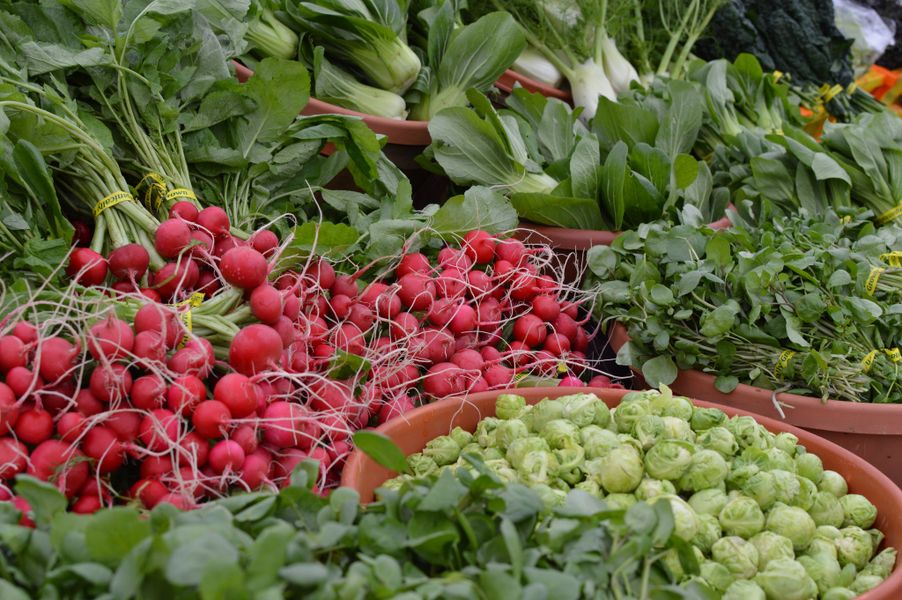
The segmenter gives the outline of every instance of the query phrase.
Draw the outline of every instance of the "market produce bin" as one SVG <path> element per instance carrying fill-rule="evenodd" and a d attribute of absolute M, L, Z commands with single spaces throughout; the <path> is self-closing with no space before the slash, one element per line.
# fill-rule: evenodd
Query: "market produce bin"
<path fill-rule="evenodd" d="M 558 99 L 572 105 L 573 101 L 570 91 L 554 87 L 533 79 L 509 69 L 496 81 L 496 87 L 506 94 L 510 94 L 514 87 L 518 83 L 524 88 L 530 91 L 539 93 L 546 97 Z"/>

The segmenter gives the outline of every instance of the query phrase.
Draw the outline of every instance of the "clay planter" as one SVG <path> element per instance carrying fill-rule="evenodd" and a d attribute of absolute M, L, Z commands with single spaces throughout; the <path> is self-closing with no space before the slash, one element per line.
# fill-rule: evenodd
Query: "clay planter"
<path fill-rule="evenodd" d="M 572 96 L 569 91 L 553 87 L 525 76 L 512 70 L 508 69 L 498 80 L 495 85 L 500 90 L 506 94 L 510 94 L 513 89 L 515 84 L 518 83 L 524 88 L 530 91 L 539 93 L 549 98 L 555 98 L 572 105 Z"/>
<path fill-rule="evenodd" d="M 884 473 L 898 485 L 902 484 L 902 405 L 862 403 L 829 400 L 824 402 L 817 398 L 785 393 L 775 394 L 785 417 L 781 416 L 774 403 L 772 391 L 741 383 L 730 395 L 715 389 L 715 376 L 694 370 L 681 372 L 670 387 L 677 393 L 716 404 L 720 407 L 734 407 L 805 429 L 834 443 L 857 455 Z M 610 337 L 612 349 L 616 352 L 629 339 L 625 328 L 617 323 L 612 329 Z"/>
<path fill-rule="evenodd" d="M 456 425 L 472 432 L 480 419 L 495 415 L 495 398 L 502 393 L 515 393 L 525 397 L 531 405 L 547 397 L 553 398 L 574 393 L 594 393 L 610 407 L 616 406 L 627 390 L 558 387 L 554 388 L 530 388 L 480 393 L 464 398 L 451 398 L 415 409 L 382 425 L 376 430 L 388 436 L 408 455 L 421 451 L 429 440 L 449 433 Z M 837 471 L 847 479 L 850 493 L 863 494 L 878 508 L 878 516 L 875 525 L 886 535 L 884 547 L 902 548 L 902 490 L 872 465 L 830 441 L 782 422 L 728 406 L 717 406 L 729 415 L 753 416 L 772 433 L 788 432 L 797 436 L 801 444 L 821 458 L 825 468 Z M 355 451 L 349 459 L 343 473 L 341 485 L 355 488 L 359 492 L 363 503 L 372 502 L 374 490 L 395 473 L 378 465 L 361 452 Z M 888 579 L 878 587 L 860 596 L 858 600 L 897 600 L 902 597 L 902 561 L 899 561 Z M 693 401 L 699 407 L 712 407 L 711 402 Z"/>

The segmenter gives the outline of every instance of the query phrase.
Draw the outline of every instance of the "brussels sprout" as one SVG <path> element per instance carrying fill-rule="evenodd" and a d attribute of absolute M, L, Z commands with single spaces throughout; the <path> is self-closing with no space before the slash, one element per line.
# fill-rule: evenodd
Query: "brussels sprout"
<path fill-rule="evenodd" d="M 690 419 L 690 425 L 694 432 L 699 433 L 721 425 L 726 422 L 727 418 L 726 414 L 722 410 L 715 408 L 696 408 Z"/>
<path fill-rule="evenodd" d="M 705 560 L 700 565 L 700 576 L 708 585 L 712 589 L 718 592 L 723 592 L 733 584 L 736 580 L 737 575 L 730 571 L 728 567 L 721 563 L 710 560 Z"/>
<path fill-rule="evenodd" d="M 726 487 L 732 491 L 744 489 L 748 481 L 756 475 L 762 472 L 759 466 L 755 464 L 743 464 L 737 460 L 732 465 L 731 471 L 726 481 Z"/>
<path fill-rule="evenodd" d="M 486 467 L 496 474 L 503 482 L 508 483 L 519 482 L 519 476 L 518 474 L 505 459 L 486 460 L 485 463 Z"/>
<path fill-rule="evenodd" d="M 531 413 L 532 417 L 532 430 L 538 433 L 542 433 L 547 423 L 561 418 L 563 414 L 563 404 L 555 400 L 544 399 L 533 406 Z"/>
<path fill-rule="evenodd" d="M 622 446 L 624 445 L 632 447 L 642 456 L 644 455 L 644 451 L 641 445 L 638 440 L 631 435 L 627 434 L 616 434 L 617 442 Z"/>
<path fill-rule="evenodd" d="M 795 456 L 796 450 L 797 452 L 798 437 L 793 434 L 786 432 L 781 432 L 774 437 L 773 446 L 785 452 L 791 456 Z"/>
<path fill-rule="evenodd" d="M 675 480 L 680 478 L 686 471 L 692 462 L 693 446 L 687 442 L 675 440 L 662 440 L 649 449 L 645 456 L 645 467 L 649 475 L 656 479 Z"/>
<path fill-rule="evenodd" d="M 803 566 L 796 561 L 791 559 L 780 558 L 770 562 L 765 570 L 757 574 L 754 580 L 765 592 L 768 598 L 784 600 L 809 600 L 817 596 L 818 591 L 815 583 L 808 575 Z"/>
<path fill-rule="evenodd" d="M 795 473 L 796 467 L 796 463 L 790 455 L 783 451 L 777 448 L 770 448 L 764 451 L 764 470 L 783 470 Z"/>
<path fill-rule="evenodd" d="M 758 552 L 758 570 L 764 570 L 770 561 L 780 558 L 784 558 L 793 559 L 795 556 L 792 541 L 782 535 L 769 531 L 762 531 L 753 537 L 748 541 L 755 547 Z"/>
<path fill-rule="evenodd" d="M 699 528 L 699 524 L 698 517 L 692 508 L 681 497 L 674 495 L 663 495 L 652 499 L 651 503 L 662 501 L 669 501 L 672 510 L 674 521 L 674 534 L 678 537 L 690 543 L 697 533 Z"/>
<path fill-rule="evenodd" d="M 621 404 L 614 409 L 613 414 L 613 422 L 616 424 L 618 433 L 628 433 L 632 432 L 636 422 L 640 418 L 649 413 L 649 404 L 648 400 L 643 398 L 628 402 L 621 401 Z"/>
<path fill-rule="evenodd" d="M 547 422 L 543 428 L 540 435 L 547 441 L 552 449 L 568 447 L 574 445 L 578 445 L 581 438 L 579 429 L 576 425 L 569 421 L 564 419 L 556 419 Z"/>
<path fill-rule="evenodd" d="M 794 460 L 796 465 L 795 471 L 799 475 L 808 479 L 816 484 L 819 482 L 824 472 L 822 460 L 817 455 L 805 452 L 796 455 Z"/>
<path fill-rule="evenodd" d="M 724 427 L 714 427 L 705 431 L 698 436 L 696 443 L 702 448 L 716 451 L 725 458 L 731 459 L 738 449 L 738 445 L 732 433 Z"/>
<path fill-rule="evenodd" d="M 560 478 L 572 485 L 583 479 L 583 475 L 581 468 L 585 462 L 585 452 L 581 446 L 574 445 L 567 448 L 553 450 L 553 453 L 558 462 L 559 467 L 557 473 Z"/>
<path fill-rule="evenodd" d="M 636 489 L 644 475 L 644 467 L 642 459 L 638 451 L 631 446 L 621 446 L 611 451 L 603 460 L 598 472 L 600 482 L 603 488 L 609 493 L 628 493 Z"/>
<path fill-rule="evenodd" d="M 496 444 L 501 448 L 507 449 L 516 439 L 529 437 L 529 431 L 526 425 L 520 420 L 516 418 L 503 421 L 494 432 Z"/>
<path fill-rule="evenodd" d="M 744 449 L 750 447 L 763 449 L 767 448 L 767 442 L 766 431 L 757 422 L 752 416 L 736 416 L 727 421 L 726 427 L 733 435 L 740 448 Z"/>
<path fill-rule="evenodd" d="M 816 486 L 811 480 L 797 475 L 797 479 L 799 483 L 799 491 L 793 499 L 791 505 L 800 507 L 807 511 L 812 507 L 818 491 Z"/>
<path fill-rule="evenodd" d="M 885 579 L 890 575 L 896 563 L 897 551 L 895 548 L 886 548 L 874 557 L 861 572 L 861 574 L 874 575 L 879 576 Z"/>
<path fill-rule="evenodd" d="M 673 547 L 664 552 L 660 559 L 660 562 L 670 574 L 672 579 L 677 582 L 682 582 L 687 580 L 687 575 L 684 569 L 678 553 Z"/>
<path fill-rule="evenodd" d="M 821 600 L 851 600 L 855 598 L 860 594 L 847 588 L 836 587 L 829 590 L 821 597 Z"/>
<path fill-rule="evenodd" d="M 829 525 L 827 526 L 839 527 L 843 525 L 844 517 L 844 510 L 838 499 L 833 494 L 823 491 L 819 491 L 815 496 L 814 501 L 808 511 L 817 526 Z"/>
<path fill-rule="evenodd" d="M 784 535 L 792 541 L 794 549 L 798 551 L 804 551 L 814 538 L 816 526 L 814 522 L 807 512 L 800 508 L 777 503 L 771 510 L 767 516 L 765 526 L 767 530 Z"/>
<path fill-rule="evenodd" d="M 834 540 L 834 544 L 837 550 L 837 557 L 842 565 L 852 564 L 859 570 L 864 568 L 870 560 L 874 552 L 873 540 L 870 534 L 866 531 L 856 526 L 850 526 L 840 530 L 842 536 Z"/>
<path fill-rule="evenodd" d="M 829 588 L 837 587 L 841 572 L 841 567 L 838 561 L 834 558 L 824 554 L 819 554 L 814 556 L 808 555 L 801 556 L 796 559 L 805 569 L 808 574 L 815 582 L 820 593 L 825 593 Z"/>
<path fill-rule="evenodd" d="M 500 419 L 510 419 L 515 418 L 526 405 L 526 401 L 524 397 L 513 394 L 501 394 L 496 399 L 495 405 L 496 409 L 496 417 Z"/>
<path fill-rule="evenodd" d="M 622 493 L 613 493 L 603 497 L 609 509 L 614 510 L 626 510 L 636 504 L 637 500 L 634 495 Z"/>
<path fill-rule="evenodd" d="M 760 471 L 748 478 L 742 487 L 742 492 L 751 498 L 755 500 L 761 509 L 767 510 L 773 505 L 776 500 L 775 476 L 769 471 Z"/>
<path fill-rule="evenodd" d="M 442 466 L 448 465 L 456 462 L 460 454 L 460 446 L 449 436 L 441 436 L 428 441 L 423 451 L 423 454 L 433 459 L 437 465 Z"/>
<path fill-rule="evenodd" d="M 660 394 L 649 399 L 649 410 L 653 415 L 675 417 L 687 421 L 691 418 L 694 411 L 694 406 L 688 398 L 681 396 L 675 396 L 668 394 Z"/>
<path fill-rule="evenodd" d="M 590 478 L 575 484 L 573 489 L 579 489 L 599 498 L 603 498 L 603 493 L 598 482 L 594 479 Z"/>
<path fill-rule="evenodd" d="M 468 454 L 474 455 L 477 457 L 482 458 L 484 452 L 484 448 L 475 442 L 472 442 L 462 447 L 460 452 L 461 456 Z"/>
<path fill-rule="evenodd" d="M 873 547 L 878 548 L 885 538 L 884 534 L 880 530 L 872 528 L 866 531 L 871 535 Z"/>
<path fill-rule="evenodd" d="M 819 490 L 829 492 L 838 498 L 840 498 L 848 493 L 848 489 L 847 484 L 843 476 L 836 472 L 831 470 L 824 470 L 820 480 L 817 483 Z"/>
<path fill-rule="evenodd" d="M 729 472 L 729 466 L 721 455 L 712 450 L 699 450 L 693 455 L 688 467 L 679 480 L 679 488 L 684 491 L 697 491 L 718 486 L 725 480 Z"/>
<path fill-rule="evenodd" d="M 884 579 L 878 576 L 872 575 L 867 575 L 859 574 L 850 586 L 849 589 L 858 594 L 862 594 L 876 587 L 882 583 Z"/>
<path fill-rule="evenodd" d="M 722 490 L 717 488 L 712 488 L 699 491 L 695 493 L 689 498 L 688 502 L 698 515 L 706 514 L 717 518 L 723 508 L 729 500 L 726 493 Z"/>
<path fill-rule="evenodd" d="M 850 563 L 843 566 L 838 579 L 837 587 L 844 587 L 848 588 L 854 581 L 858 573 L 858 569 L 852 564 Z"/>
<path fill-rule="evenodd" d="M 699 528 L 696 535 L 691 542 L 705 553 L 710 552 L 712 545 L 723 536 L 719 520 L 715 516 L 707 514 L 698 515 Z"/>
<path fill-rule="evenodd" d="M 774 479 L 775 501 L 787 504 L 792 504 L 795 499 L 799 496 L 801 485 L 797 476 L 793 473 L 783 470 L 773 470 L 772 473 Z"/>
<path fill-rule="evenodd" d="M 591 459 L 600 458 L 606 456 L 611 450 L 620 445 L 617 435 L 612 431 L 591 425 L 581 430 L 581 434 L 582 444 L 586 452 L 586 456 Z"/>
<path fill-rule="evenodd" d="M 736 536 L 747 539 L 758 533 L 764 528 L 765 516 L 758 504 L 754 499 L 744 496 L 740 496 L 729 501 L 724 507 L 719 515 L 720 524 L 726 534 L 732 536 Z"/>
<path fill-rule="evenodd" d="M 483 454 L 483 460 L 493 460 L 502 459 L 506 457 L 499 448 L 493 446 L 484 449 Z"/>
<path fill-rule="evenodd" d="M 495 445 L 495 437 L 494 432 L 503 421 L 500 419 L 489 417 L 485 417 L 477 425 L 477 426 L 474 436 L 478 444 L 484 448 Z"/>
<path fill-rule="evenodd" d="M 877 513 L 876 507 L 864 496 L 857 494 L 848 494 L 838 499 L 844 511 L 844 519 L 843 526 L 856 526 L 865 529 L 871 527 L 876 519 Z"/>
<path fill-rule="evenodd" d="M 593 394 L 575 394 L 558 398 L 558 402 L 563 403 L 563 410 L 562 417 L 574 423 L 579 427 L 585 427 L 593 424 L 600 427 L 606 427 L 610 419 L 610 411 L 605 403 Z"/>
<path fill-rule="evenodd" d="M 520 460 L 519 464 L 516 468 L 521 481 L 531 485 L 538 484 L 548 484 L 553 477 L 559 472 L 559 465 L 557 459 L 551 452 L 545 451 L 534 451 L 528 453 Z"/>
<path fill-rule="evenodd" d="M 662 439 L 664 431 L 664 420 L 659 416 L 648 414 L 641 417 L 636 421 L 633 433 L 633 435 L 638 441 L 644 450 L 651 448 L 658 440 Z"/>
<path fill-rule="evenodd" d="M 663 416 L 664 429 L 662 435 L 664 439 L 670 439 L 681 440 L 694 443 L 696 440 L 696 435 L 692 430 L 688 422 L 679 418 L 670 416 Z"/>
<path fill-rule="evenodd" d="M 534 436 L 524 438 L 520 438 L 513 441 L 507 449 L 505 457 L 514 468 L 518 469 L 524 457 L 530 453 L 535 452 L 550 452 L 551 449 L 546 440 L 540 437 Z"/>
<path fill-rule="evenodd" d="M 434 459 L 421 453 L 417 453 L 408 457 L 407 460 L 408 466 L 416 477 L 425 477 L 438 471 L 438 466 Z"/>
<path fill-rule="evenodd" d="M 818 526 L 815 533 L 816 537 L 821 538 L 832 541 L 841 537 L 842 533 L 839 528 L 835 526 L 824 525 L 822 526 Z"/>
<path fill-rule="evenodd" d="M 473 442 L 473 436 L 470 432 L 466 431 L 460 427 L 455 427 L 449 435 L 458 445 L 462 448 Z"/>
<path fill-rule="evenodd" d="M 740 537 L 734 536 L 727 536 L 716 541 L 713 545 L 711 550 L 713 559 L 727 567 L 731 573 L 742 579 L 749 579 L 756 574 L 759 557 L 756 547 Z"/>
<path fill-rule="evenodd" d="M 399 490 L 406 482 L 412 481 L 412 477 L 408 475 L 400 475 L 396 477 L 386 481 L 376 490 L 377 497 L 381 497 L 380 490 Z"/>
<path fill-rule="evenodd" d="M 832 541 L 822 538 L 816 536 L 806 550 L 804 554 L 811 556 L 825 555 L 832 558 L 837 559 L 838 555 L 836 548 Z"/>
<path fill-rule="evenodd" d="M 667 494 L 676 494 L 676 490 L 674 486 L 670 481 L 648 478 L 644 478 L 636 489 L 634 493 L 637 499 L 642 500 L 648 500 L 655 497 Z"/>
<path fill-rule="evenodd" d="M 753 581 L 747 580 L 737 580 L 728 587 L 720 600 L 766 600 L 766 596 L 764 590 L 757 584 Z"/>

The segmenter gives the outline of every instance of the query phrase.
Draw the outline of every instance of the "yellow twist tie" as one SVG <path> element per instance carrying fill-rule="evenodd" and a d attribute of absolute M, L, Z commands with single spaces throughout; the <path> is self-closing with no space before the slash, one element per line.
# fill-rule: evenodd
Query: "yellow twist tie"
<path fill-rule="evenodd" d="M 851 95 L 858 89 L 858 84 L 855 80 L 848 85 L 847 92 L 850 96 Z"/>
<path fill-rule="evenodd" d="M 189 308 L 182 315 L 182 319 L 181 319 L 187 330 L 187 333 L 180 342 L 178 346 L 179 349 L 183 348 L 186 344 L 192 331 L 193 318 L 191 309 L 200 306 L 204 299 L 204 293 L 200 292 L 195 292 L 187 299 L 178 303 L 176 306 L 181 307 L 187 305 Z"/>
<path fill-rule="evenodd" d="M 777 379 L 782 379 L 784 371 L 789 365 L 796 353 L 795 351 L 787 350 L 783 350 L 779 356 L 774 369 L 774 374 Z"/>
<path fill-rule="evenodd" d="M 829 102 L 839 94 L 843 91 L 843 86 L 837 84 L 829 88 L 828 88 L 824 94 L 824 103 Z"/>
<path fill-rule="evenodd" d="M 184 188 L 175 188 L 167 193 L 165 197 L 167 201 L 183 198 L 187 198 L 193 200 L 197 200 L 195 193 L 191 190 Z"/>
<path fill-rule="evenodd" d="M 118 191 L 108 195 L 96 204 L 93 209 L 93 215 L 96 219 L 106 210 L 121 203 L 134 200 L 133 196 L 128 192 L 124 191 Z"/>
<path fill-rule="evenodd" d="M 902 267 L 902 251 L 892 251 L 894 252 L 885 253 L 880 255 L 880 259 L 888 264 L 892 267 Z"/>
<path fill-rule="evenodd" d="M 872 350 L 861 360 L 861 369 L 863 373 L 867 374 L 871 369 L 876 358 L 878 354 L 878 350 Z"/>
<path fill-rule="evenodd" d="M 902 201 L 893 208 L 880 215 L 876 220 L 876 223 L 878 226 L 883 225 L 895 219 L 902 214 Z"/>
<path fill-rule="evenodd" d="M 784 75 L 782 71 L 776 70 L 773 73 L 775 83 L 779 82 L 779 81 L 783 76 Z"/>
<path fill-rule="evenodd" d="M 880 276 L 887 270 L 880 267 L 872 267 L 867 279 L 865 288 L 868 294 L 869 295 L 873 296 L 877 289 Z"/>
<path fill-rule="evenodd" d="M 888 356 L 893 363 L 897 363 L 902 362 L 902 353 L 898 347 L 894 347 L 892 348 L 884 349 L 884 353 Z"/>
<path fill-rule="evenodd" d="M 559 362 L 557 366 L 557 371 L 559 374 L 563 374 L 568 372 L 569 370 L 567 366 L 564 362 Z"/>
<path fill-rule="evenodd" d="M 166 195 L 166 186 L 165 181 L 160 173 L 150 172 L 141 179 L 135 188 L 137 193 L 141 196 L 144 204 L 149 210 L 155 211 L 159 210 Z"/>

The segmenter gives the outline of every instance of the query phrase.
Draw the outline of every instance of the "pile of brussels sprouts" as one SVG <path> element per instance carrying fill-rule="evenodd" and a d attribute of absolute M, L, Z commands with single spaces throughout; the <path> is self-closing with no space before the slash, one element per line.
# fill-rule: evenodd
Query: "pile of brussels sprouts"
<path fill-rule="evenodd" d="M 538 491 L 549 509 L 563 502 L 569 489 L 577 488 L 604 499 L 611 508 L 626 508 L 639 501 L 669 503 L 674 517 L 676 536 L 690 543 L 699 565 L 698 573 L 690 573 L 674 548 L 664 560 L 677 583 L 698 577 L 727 600 L 777 599 L 781 600 L 850 599 L 880 584 L 893 570 L 897 551 L 890 547 L 877 554 L 884 535 L 873 527 L 878 511 L 866 497 L 850 493 L 841 474 L 823 468 L 821 460 L 798 443 L 798 438 L 790 433 L 772 434 L 750 416 L 729 417 L 720 409 L 695 407 L 688 398 L 673 395 L 666 386 L 659 391 L 629 392 L 613 410 L 592 394 L 577 394 L 528 405 L 523 397 L 507 394 L 496 398 L 496 417 L 482 419 L 473 434 L 457 428 L 448 435 L 431 440 L 422 452 L 408 457 L 410 472 L 385 484 L 391 488 L 410 478 L 427 476 L 445 468 L 469 467 L 462 455 L 475 454 L 503 481 L 523 483 Z"/>

